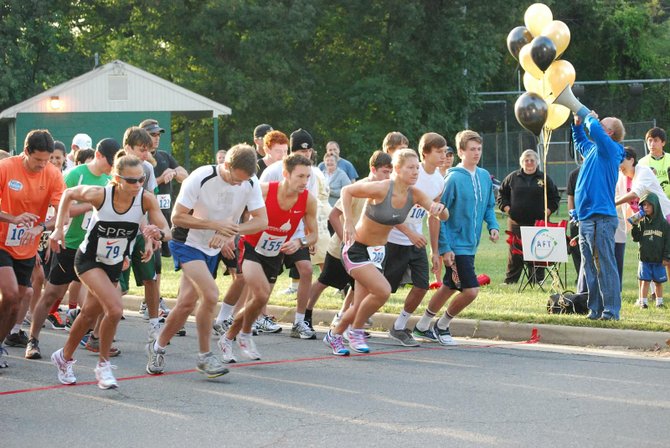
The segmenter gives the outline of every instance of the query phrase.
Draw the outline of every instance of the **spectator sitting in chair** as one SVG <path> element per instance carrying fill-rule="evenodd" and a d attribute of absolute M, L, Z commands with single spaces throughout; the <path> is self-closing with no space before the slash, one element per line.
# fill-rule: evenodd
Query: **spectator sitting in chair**
<path fill-rule="evenodd" d="M 508 230 L 520 239 L 520 226 L 534 226 L 536 220 L 545 220 L 544 195 L 545 186 L 544 173 L 538 169 L 539 156 L 533 149 L 527 149 L 521 155 L 519 160 L 521 168 L 505 177 L 501 185 L 497 202 L 499 209 L 508 215 Z M 517 283 L 522 273 L 524 260 L 522 255 L 513 253 L 512 245 L 510 245 L 507 269 L 504 283 L 509 284 Z M 554 182 L 547 176 L 546 180 L 547 198 L 547 216 L 549 216 L 559 208 L 560 194 Z M 544 278 L 544 268 L 536 268 L 531 281 L 541 282 Z"/>

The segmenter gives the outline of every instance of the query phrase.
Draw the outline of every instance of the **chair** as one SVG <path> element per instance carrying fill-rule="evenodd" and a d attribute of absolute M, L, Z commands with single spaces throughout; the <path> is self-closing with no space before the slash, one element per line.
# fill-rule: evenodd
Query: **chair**
<path fill-rule="evenodd" d="M 524 260 L 522 267 L 522 272 L 519 278 L 517 292 L 521 292 L 530 286 L 532 290 L 536 284 L 544 291 L 541 284 L 536 281 L 535 274 L 535 268 L 531 263 Z M 510 248 L 512 255 L 517 255 L 523 257 L 523 247 L 521 238 L 517 236 L 509 230 L 504 231 L 508 236 L 506 241 Z"/>
<path fill-rule="evenodd" d="M 551 291 L 557 293 L 564 293 L 567 282 L 567 266 L 565 263 L 551 262 L 537 262 L 535 261 L 530 263 L 535 267 L 541 267 L 545 268 L 545 278 L 537 283 L 544 292 L 543 287 L 547 281 L 548 278 L 551 278 Z M 568 222 L 567 220 L 563 220 L 557 223 L 553 223 L 548 220 L 545 224 L 545 220 L 536 220 L 535 225 L 537 227 L 556 227 L 563 228 L 566 236 L 566 243 L 569 243 L 569 238 L 566 233 Z M 564 270 L 562 278 L 560 273 L 561 263 L 563 265 Z"/>

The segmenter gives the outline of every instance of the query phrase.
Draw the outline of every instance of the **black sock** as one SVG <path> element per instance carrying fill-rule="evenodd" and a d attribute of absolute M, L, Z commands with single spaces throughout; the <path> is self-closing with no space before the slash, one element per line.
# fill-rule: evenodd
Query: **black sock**
<path fill-rule="evenodd" d="M 306 309 L 305 314 L 305 319 L 304 317 L 305 323 L 306 321 L 311 328 L 312 325 L 312 314 L 313 310 L 311 309 Z"/>

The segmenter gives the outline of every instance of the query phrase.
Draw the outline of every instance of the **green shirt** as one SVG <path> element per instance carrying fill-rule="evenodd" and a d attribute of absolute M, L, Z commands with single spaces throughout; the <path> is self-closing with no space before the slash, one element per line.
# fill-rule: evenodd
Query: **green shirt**
<path fill-rule="evenodd" d="M 649 154 L 641 159 L 640 159 L 638 163 L 643 166 L 648 166 L 653 170 L 658 180 L 666 195 L 670 199 L 670 180 L 669 176 L 670 164 L 670 156 L 665 152 L 664 155 L 659 159 L 654 158 Z"/>
<path fill-rule="evenodd" d="M 96 176 L 91 173 L 86 163 L 77 166 L 68 172 L 65 177 L 65 183 L 68 188 L 80 185 L 90 185 L 105 186 L 112 177 L 106 174 Z M 65 237 L 65 244 L 68 249 L 77 249 L 84 239 L 86 234 L 87 227 L 94 210 L 90 210 L 84 214 L 72 218 L 67 230 Z"/>

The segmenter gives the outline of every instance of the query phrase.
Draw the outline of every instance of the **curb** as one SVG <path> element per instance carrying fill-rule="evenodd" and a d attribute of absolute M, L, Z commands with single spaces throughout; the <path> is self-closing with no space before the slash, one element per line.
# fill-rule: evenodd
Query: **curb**
<path fill-rule="evenodd" d="M 459 337 L 512 341 L 526 341 L 560 345 L 630 348 L 634 349 L 655 350 L 670 344 L 670 332 L 659 332 L 635 330 L 582 327 L 542 324 L 535 324 L 465 319 L 456 318 L 451 325 L 452 335 Z M 291 324 L 296 308 L 268 305 L 268 312 L 276 317 L 279 322 Z M 397 315 L 385 313 L 376 313 L 373 317 L 375 330 L 388 331 L 395 321 Z M 313 310 L 313 323 L 328 326 L 337 312 L 334 310 Z M 126 295 L 122 297 L 124 310 L 136 313 L 144 297 Z M 176 305 L 176 299 L 163 299 L 171 309 Z M 420 318 L 415 316 L 410 319 L 408 326 L 413 326 Z M 218 313 L 220 306 L 218 304 L 215 313 Z"/>

